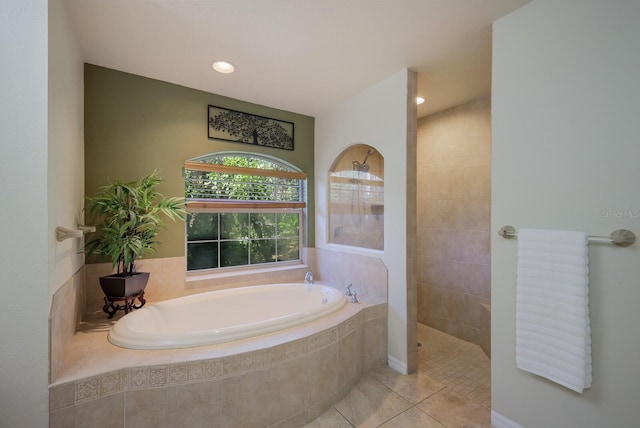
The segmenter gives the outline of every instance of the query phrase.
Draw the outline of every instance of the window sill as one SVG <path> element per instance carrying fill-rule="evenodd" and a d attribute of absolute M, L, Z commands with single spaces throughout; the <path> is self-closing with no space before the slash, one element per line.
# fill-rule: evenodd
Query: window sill
<path fill-rule="evenodd" d="M 260 285 L 272 283 L 303 281 L 305 272 L 309 270 L 309 267 L 301 262 L 293 262 L 275 266 L 224 270 L 220 272 L 194 273 L 187 273 L 186 282 L 186 289 L 191 290 L 211 289 L 212 290 L 254 285 Z"/>

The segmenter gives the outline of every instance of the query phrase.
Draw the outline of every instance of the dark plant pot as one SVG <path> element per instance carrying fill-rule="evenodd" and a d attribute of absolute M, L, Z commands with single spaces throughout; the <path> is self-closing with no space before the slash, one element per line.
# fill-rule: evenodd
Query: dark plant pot
<path fill-rule="evenodd" d="M 128 297 L 140 294 L 146 287 L 149 277 L 149 272 L 136 272 L 130 275 L 115 274 L 101 277 L 99 279 L 101 287 L 105 295 L 110 298 L 121 297 Z"/>

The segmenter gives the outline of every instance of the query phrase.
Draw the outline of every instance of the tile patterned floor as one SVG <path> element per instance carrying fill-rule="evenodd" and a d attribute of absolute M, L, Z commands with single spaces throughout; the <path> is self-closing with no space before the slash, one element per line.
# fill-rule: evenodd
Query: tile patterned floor
<path fill-rule="evenodd" d="M 418 323 L 418 339 L 422 346 L 418 349 L 419 365 L 418 372 L 410 375 L 402 375 L 387 367 L 376 370 L 366 375 L 346 397 L 304 428 L 367 428 L 371 427 L 394 428 L 479 428 L 490 427 L 490 361 L 480 347 Z"/>

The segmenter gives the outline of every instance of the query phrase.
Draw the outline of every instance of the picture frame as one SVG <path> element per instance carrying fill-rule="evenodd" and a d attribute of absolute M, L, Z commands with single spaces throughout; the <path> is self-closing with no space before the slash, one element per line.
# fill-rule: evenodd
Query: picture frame
<path fill-rule="evenodd" d="M 238 143 L 289 150 L 294 150 L 294 123 L 247 113 L 208 104 L 208 139 Z"/>

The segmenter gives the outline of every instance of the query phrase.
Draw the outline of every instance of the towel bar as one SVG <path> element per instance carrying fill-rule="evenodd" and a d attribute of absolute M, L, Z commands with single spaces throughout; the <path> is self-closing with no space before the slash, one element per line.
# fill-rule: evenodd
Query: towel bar
<path fill-rule="evenodd" d="M 605 240 L 615 245 L 622 247 L 627 247 L 633 244 L 636 239 L 635 234 L 631 231 L 624 229 L 619 229 L 614 231 L 608 236 L 595 236 L 589 235 L 588 238 L 591 241 L 600 241 Z M 517 232 L 514 227 L 508 225 L 503 227 L 498 231 L 498 235 L 506 239 L 511 239 L 517 236 Z"/>
<path fill-rule="evenodd" d="M 94 226 L 89 226 L 79 225 L 77 230 L 70 229 L 60 226 L 56 227 L 56 240 L 59 242 L 63 241 L 67 239 L 76 238 L 82 238 L 85 233 L 92 232 L 96 230 Z"/>

